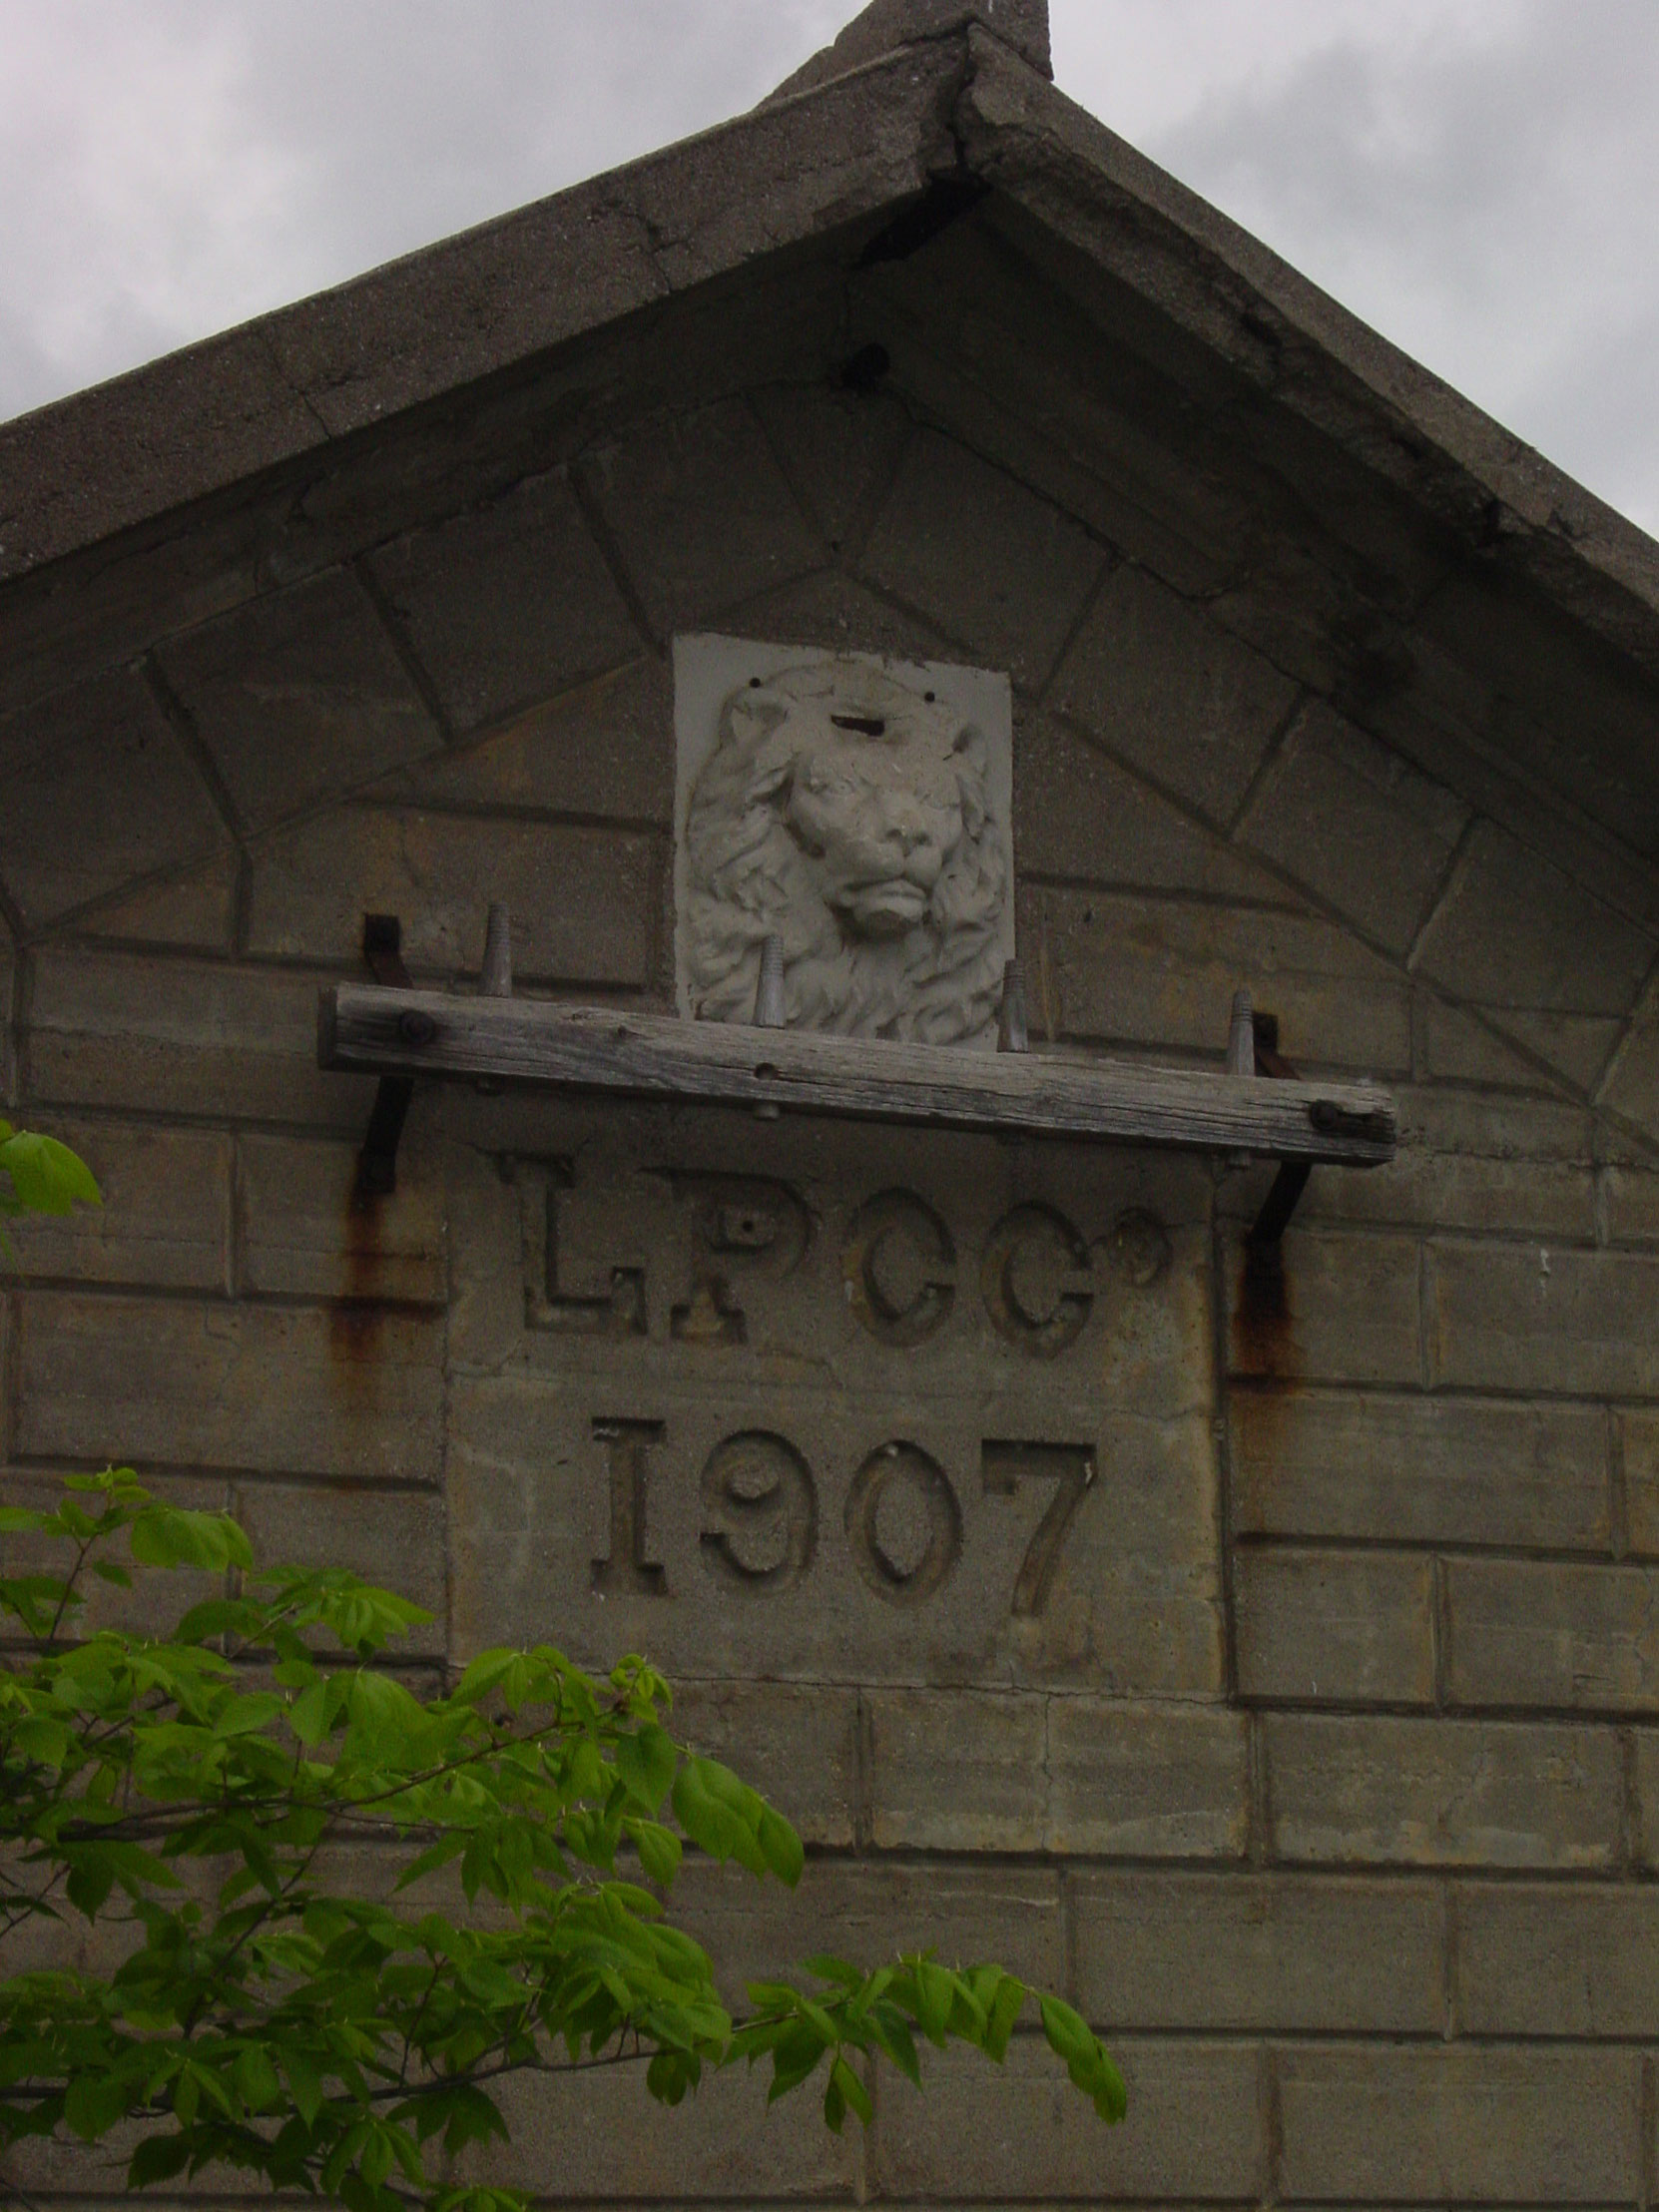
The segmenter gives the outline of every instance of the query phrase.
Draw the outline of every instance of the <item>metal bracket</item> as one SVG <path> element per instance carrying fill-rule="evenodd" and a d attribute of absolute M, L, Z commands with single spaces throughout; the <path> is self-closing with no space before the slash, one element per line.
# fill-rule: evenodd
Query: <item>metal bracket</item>
<path fill-rule="evenodd" d="M 413 1079 L 397 1076 L 381 1076 L 358 1158 L 353 1198 L 360 1203 L 391 1195 L 395 1190 L 397 1152 L 413 1089 Z M 363 955 L 376 984 L 408 989 L 412 982 L 401 956 L 401 927 L 398 915 L 364 913 L 362 936 Z"/>
<path fill-rule="evenodd" d="M 1276 1251 L 1312 1176 L 1312 1163 L 1305 1160 L 1281 1160 L 1276 1176 L 1246 1241 L 1252 1252 Z M 1253 1011 L 1251 1018 L 1255 1072 L 1268 1078 L 1297 1080 L 1297 1070 L 1278 1052 L 1279 1024 L 1277 1014 Z"/>

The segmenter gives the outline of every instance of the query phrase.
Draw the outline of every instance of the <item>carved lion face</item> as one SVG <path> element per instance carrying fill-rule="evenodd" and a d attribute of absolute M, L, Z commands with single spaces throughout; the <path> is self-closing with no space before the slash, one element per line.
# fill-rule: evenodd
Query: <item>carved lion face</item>
<path fill-rule="evenodd" d="M 750 1018 L 760 939 L 773 930 L 784 937 L 789 1018 L 800 1026 L 946 1039 L 978 1033 L 991 1010 L 1000 970 L 995 944 L 1007 883 L 1000 838 L 989 832 L 982 748 L 956 710 L 874 669 L 826 657 L 734 693 L 723 711 L 719 743 L 700 773 L 687 816 L 690 892 L 687 939 L 697 1003 L 705 1018 Z"/>
<path fill-rule="evenodd" d="M 938 732 L 905 719 L 894 728 L 886 717 L 837 714 L 831 710 L 798 732 L 783 819 L 818 867 L 823 896 L 853 934 L 876 939 L 900 935 L 925 920 L 932 892 L 965 828 L 959 762 L 954 751 L 941 755 Z"/>

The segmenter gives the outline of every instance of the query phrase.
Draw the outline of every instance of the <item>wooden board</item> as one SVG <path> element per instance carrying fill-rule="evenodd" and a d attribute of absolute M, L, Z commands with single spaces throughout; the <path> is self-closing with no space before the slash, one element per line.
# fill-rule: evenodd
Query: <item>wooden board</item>
<path fill-rule="evenodd" d="M 1397 1126 L 1391 1096 L 1370 1084 L 1273 1080 L 1111 1061 L 1062 1060 L 1038 1054 L 997 1054 L 667 1017 L 623 1010 L 344 984 L 323 989 L 319 1009 L 319 1064 L 325 1068 L 389 1075 L 492 1078 L 649 1098 L 674 1098 L 912 1123 L 1207 1150 L 1241 1150 L 1288 1158 L 1364 1167 L 1392 1158 Z"/>

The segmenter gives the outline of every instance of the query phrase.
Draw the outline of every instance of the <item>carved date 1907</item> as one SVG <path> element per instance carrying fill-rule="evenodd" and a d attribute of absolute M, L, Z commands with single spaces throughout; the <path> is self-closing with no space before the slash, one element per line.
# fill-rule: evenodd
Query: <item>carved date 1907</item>
<path fill-rule="evenodd" d="M 723 1438 L 707 1459 L 699 1482 L 704 1521 L 699 1543 L 706 1568 L 718 1580 L 744 1593 L 775 1593 L 795 1586 L 811 1568 L 818 1537 L 818 1490 L 810 1464 L 794 1443 L 773 1430 L 747 1429 Z M 897 1438 L 872 1450 L 855 1471 L 842 1518 L 852 1561 L 864 1583 L 887 1603 L 906 1607 L 927 1601 L 949 1579 L 962 1547 L 962 1510 L 945 1468 L 917 1444 Z M 1095 1445 L 985 1439 L 980 1448 L 980 1477 L 985 1494 L 1012 1497 L 1023 1480 L 1051 1480 L 1054 1494 L 1028 1545 L 1010 1595 L 1013 1616 L 1040 1616 L 1046 1608 L 1067 1532 L 1096 1477 Z M 608 1449 L 610 1552 L 593 1563 L 593 1587 L 600 1593 L 669 1596 L 664 1565 L 648 1553 L 646 1499 L 651 1450 L 664 1434 L 662 1422 L 606 1418 L 593 1421 L 594 1438 Z"/>

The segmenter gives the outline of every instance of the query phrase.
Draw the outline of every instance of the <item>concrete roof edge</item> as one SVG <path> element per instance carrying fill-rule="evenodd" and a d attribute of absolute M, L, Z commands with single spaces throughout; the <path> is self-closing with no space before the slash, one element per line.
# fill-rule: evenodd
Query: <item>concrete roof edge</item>
<path fill-rule="evenodd" d="M 973 66 L 955 117 L 966 165 L 1222 355 L 1262 387 L 1510 566 L 1522 569 L 1555 600 L 1659 675 L 1659 543 L 1378 332 L 1209 203 L 1152 162 L 990 38 L 971 31 Z"/>
<path fill-rule="evenodd" d="M 0 425 L 0 585 L 304 453 L 514 365 L 767 255 L 890 210 L 956 164 L 950 120 L 967 62 L 961 35 L 898 49 L 836 77 L 47 405 Z"/>

